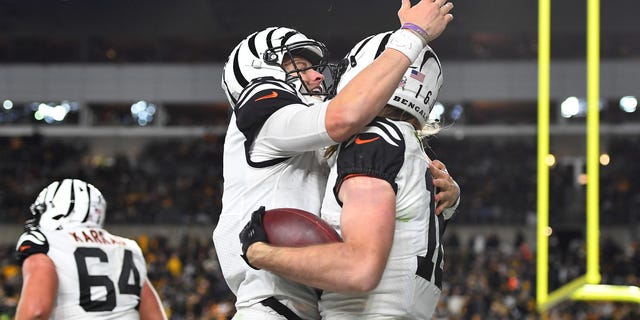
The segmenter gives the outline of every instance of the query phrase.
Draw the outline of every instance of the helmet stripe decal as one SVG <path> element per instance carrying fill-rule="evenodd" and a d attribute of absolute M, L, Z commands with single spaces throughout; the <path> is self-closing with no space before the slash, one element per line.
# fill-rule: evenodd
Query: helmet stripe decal
<path fill-rule="evenodd" d="M 58 192 L 62 185 L 62 182 L 58 182 L 55 187 L 55 190 L 47 190 L 47 195 L 45 195 L 45 200 L 44 198 L 45 205 L 47 202 L 51 202 L 51 207 L 55 207 L 55 205 L 53 205 L 53 200 L 55 199 Z M 65 215 L 60 214 L 60 215 L 53 216 L 52 219 L 57 220 L 64 216 Z M 48 195 L 51 194 L 49 198 Z M 47 210 L 49 209 L 47 206 Z"/>
<path fill-rule="evenodd" d="M 66 217 L 70 215 L 70 214 L 73 210 L 75 206 L 75 189 L 74 187 L 75 179 L 73 180 L 71 180 L 71 185 L 70 189 L 71 193 L 70 198 L 70 204 L 67 213 L 63 216 Z"/>
<path fill-rule="evenodd" d="M 380 43 L 377 51 L 375 55 L 375 59 L 376 58 L 384 51 L 389 38 L 390 38 L 391 34 L 392 33 L 387 33 L 383 38 Z"/>
<path fill-rule="evenodd" d="M 259 59 L 260 57 L 258 53 L 256 48 L 255 39 L 257 35 L 257 33 L 254 33 L 248 40 L 248 45 L 250 50 L 255 57 Z"/>
<path fill-rule="evenodd" d="M 281 43 L 281 46 L 284 46 L 290 38 L 296 34 L 298 34 L 298 32 L 292 31 L 288 32 L 282 37 Z"/>
<path fill-rule="evenodd" d="M 85 214 L 85 216 L 82 221 L 82 223 L 85 223 L 88 219 L 90 211 L 91 205 L 91 189 L 90 189 L 87 184 L 86 192 L 87 190 L 88 203 L 87 210 Z"/>
<path fill-rule="evenodd" d="M 360 46 L 359 46 L 354 55 L 357 55 L 365 46 L 374 36 L 370 36 L 364 40 Z"/>
<path fill-rule="evenodd" d="M 233 66 L 234 74 L 237 80 L 241 87 L 246 87 L 248 84 L 248 82 L 241 72 L 239 64 L 239 59 L 238 55 L 239 55 L 240 48 L 237 49 L 233 61 Z"/>
<path fill-rule="evenodd" d="M 429 50 L 427 50 L 424 55 L 423 58 L 422 64 L 421 64 L 419 69 L 421 72 L 423 68 L 427 61 L 432 58 L 435 60 L 439 68 L 439 72 L 438 76 L 439 78 L 442 74 L 442 69 L 439 61 L 435 55 L 435 53 Z"/>
<path fill-rule="evenodd" d="M 366 38 L 358 48 L 355 53 L 355 54 L 350 56 L 348 55 L 349 62 L 353 68 L 354 67 L 357 65 L 355 58 L 358 54 L 373 37 L 374 36 L 369 36 L 371 37 Z"/>
<path fill-rule="evenodd" d="M 274 30 L 269 31 L 266 38 L 267 42 L 267 46 L 269 49 L 273 48 L 272 40 L 273 34 L 276 30 L 277 29 L 272 29 Z"/>

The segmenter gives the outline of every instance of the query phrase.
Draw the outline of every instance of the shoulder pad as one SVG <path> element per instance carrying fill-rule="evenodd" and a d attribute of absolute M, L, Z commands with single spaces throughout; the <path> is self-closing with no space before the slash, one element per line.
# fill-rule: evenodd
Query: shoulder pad
<path fill-rule="evenodd" d="M 19 238 L 16 247 L 16 251 L 15 255 L 19 263 L 22 264 L 25 259 L 31 255 L 38 253 L 42 253 L 46 254 L 49 249 L 49 245 L 46 236 L 38 229 L 34 227 L 30 227 L 32 228 L 27 228 Z"/>

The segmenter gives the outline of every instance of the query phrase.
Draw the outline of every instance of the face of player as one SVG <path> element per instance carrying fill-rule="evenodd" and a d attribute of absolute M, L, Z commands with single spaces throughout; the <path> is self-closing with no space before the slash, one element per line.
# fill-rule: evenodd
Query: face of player
<path fill-rule="evenodd" d="M 311 93 L 322 93 L 323 89 L 322 85 L 324 78 L 323 74 L 317 71 L 312 68 L 312 63 L 308 60 L 302 57 L 296 56 L 292 60 L 288 58 L 285 58 L 282 65 L 284 69 L 290 77 L 296 77 L 296 71 L 300 77 L 304 84 L 302 90 L 307 90 Z"/>

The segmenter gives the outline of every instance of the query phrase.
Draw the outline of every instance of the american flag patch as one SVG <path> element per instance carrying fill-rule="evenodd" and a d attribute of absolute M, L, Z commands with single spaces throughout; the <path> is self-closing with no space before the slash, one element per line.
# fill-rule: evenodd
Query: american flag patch
<path fill-rule="evenodd" d="M 425 74 L 422 73 L 414 69 L 412 69 L 411 72 L 410 77 L 419 81 L 422 82 L 425 80 Z"/>

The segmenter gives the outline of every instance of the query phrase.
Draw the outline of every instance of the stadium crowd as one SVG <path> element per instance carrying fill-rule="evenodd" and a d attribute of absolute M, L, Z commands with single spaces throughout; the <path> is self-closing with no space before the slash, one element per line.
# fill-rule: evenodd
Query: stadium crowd
<path fill-rule="evenodd" d="M 221 154 L 223 137 L 209 135 L 204 137 L 167 140 L 152 140 L 141 149 L 133 159 L 122 154 L 108 155 L 95 155 L 88 147 L 89 142 L 49 139 L 39 136 L 19 137 L 0 137 L 0 158 L 0 223 L 21 223 L 34 195 L 50 180 L 74 177 L 90 181 L 110 198 L 108 224 L 216 224 L 221 206 L 222 164 Z M 479 224 L 523 225 L 535 223 L 536 193 L 536 137 L 517 138 L 470 138 L 455 140 L 449 137 L 435 137 L 428 141 L 433 150 L 432 157 L 443 161 L 461 186 L 464 195 L 455 220 L 456 224 Z M 638 137 L 625 137 L 609 140 L 608 151 L 611 162 L 600 169 L 601 225 L 627 225 L 640 222 L 640 196 L 633 190 L 640 190 L 640 181 L 632 178 L 640 175 L 640 155 L 630 152 L 640 142 Z M 558 161 L 550 170 L 550 190 L 551 224 L 572 224 L 583 225 L 585 208 L 585 186 L 579 183 L 575 171 L 575 163 Z"/>
<path fill-rule="evenodd" d="M 531 227 L 535 220 L 536 174 L 534 137 L 519 140 L 471 138 L 460 140 L 437 137 L 429 141 L 436 157 L 444 161 L 462 187 L 463 197 L 458 213 L 446 234 L 446 265 L 443 297 L 436 313 L 436 319 L 536 319 L 540 316 L 535 310 L 535 249 L 520 236 L 514 244 L 502 242 L 499 233 L 472 237 L 467 243 L 461 243 L 455 225 L 489 225 Z M 167 141 L 151 140 L 133 159 L 124 155 L 96 156 L 82 140 L 68 141 L 37 136 L 25 137 L 0 137 L 0 158 L 0 223 L 21 224 L 34 195 L 50 180 L 77 177 L 93 182 L 110 199 L 107 225 L 130 224 L 215 225 L 220 210 L 222 137 L 212 136 Z M 234 313 L 233 298 L 221 276 L 211 238 L 184 237 L 177 245 L 165 236 L 146 236 L 142 227 L 138 240 L 149 264 L 149 275 L 160 295 L 171 319 L 227 319 Z M 628 151 L 638 144 L 637 137 L 609 140 L 608 149 L 612 162 L 601 169 L 601 205 L 601 225 L 633 225 L 640 220 L 640 197 L 632 191 L 639 189 L 640 156 Z M 601 244 L 601 268 L 603 283 L 640 286 L 640 242 L 620 243 L 606 237 Z M 584 186 L 577 183 L 572 166 L 558 163 L 551 168 L 551 223 L 564 223 L 584 212 Z M 584 273 L 585 240 L 578 238 L 567 241 L 551 238 L 549 288 L 554 289 Z M 551 310 L 547 319 L 640 319 L 640 306 L 620 303 L 588 303 L 566 302 Z M 2 273 L 0 279 L 0 320 L 11 319 L 21 286 L 20 270 L 13 257 L 14 244 L 3 244 L 0 253 Z M 584 224 L 581 217 L 575 224 Z"/>
<path fill-rule="evenodd" d="M 541 316 L 535 309 L 535 253 L 530 244 L 519 236 L 514 243 L 505 243 L 495 234 L 472 236 L 467 243 L 460 243 L 456 233 L 452 232 L 447 238 L 447 253 L 443 286 L 444 293 L 433 319 L 537 319 Z M 222 278 L 214 249 L 209 238 L 185 237 L 173 244 L 164 236 L 151 237 L 142 234 L 137 239 L 144 253 L 149 266 L 149 277 L 158 291 L 170 319 L 177 320 L 197 319 L 216 320 L 229 319 L 234 312 L 233 297 Z M 640 286 L 640 242 L 622 244 L 605 238 L 602 245 L 601 268 L 605 283 Z M 628 320 L 640 318 L 640 305 L 608 302 L 596 303 L 565 302 L 551 309 L 547 319 L 605 319 Z M 560 242 L 552 242 L 550 261 L 554 261 L 551 267 L 549 288 L 554 289 L 585 272 L 579 266 L 584 264 L 584 241 L 577 240 L 562 248 L 556 248 Z M 1 246 L 0 257 L 2 272 L 0 279 L 0 320 L 10 319 L 14 313 L 21 286 L 20 270 L 13 257 L 14 247 L 10 244 Z"/>
<path fill-rule="evenodd" d="M 222 137 L 212 135 L 199 138 L 189 138 L 170 140 L 152 140 L 141 149 L 133 159 L 122 154 L 108 155 L 93 155 L 88 146 L 90 141 L 77 140 L 69 142 L 36 136 L 22 137 L 0 137 L 0 144 L 8 147 L 0 148 L 0 212 L 0 223 L 21 223 L 34 195 L 50 180 L 74 177 L 90 181 L 112 199 L 109 203 L 109 224 L 215 224 L 221 208 L 222 162 Z M 455 224 L 484 224 L 525 225 L 535 220 L 536 196 L 536 146 L 534 137 L 489 139 L 485 138 L 468 138 L 463 140 L 435 137 L 428 142 L 434 151 L 431 157 L 443 160 L 461 186 L 464 194 Z M 601 224 L 606 225 L 622 225 L 640 222 L 640 213 L 634 209 L 640 207 L 640 181 L 632 178 L 640 175 L 640 155 L 628 152 L 639 143 L 638 137 L 624 137 L 609 141 L 610 164 L 601 168 Z M 551 224 L 583 223 L 585 187 L 577 182 L 574 164 L 558 161 L 550 170 L 550 204 L 552 209 Z"/>

